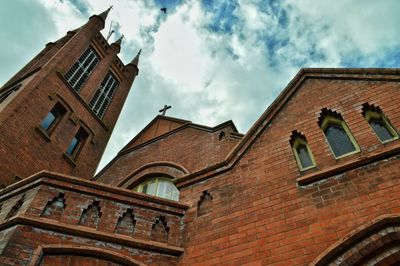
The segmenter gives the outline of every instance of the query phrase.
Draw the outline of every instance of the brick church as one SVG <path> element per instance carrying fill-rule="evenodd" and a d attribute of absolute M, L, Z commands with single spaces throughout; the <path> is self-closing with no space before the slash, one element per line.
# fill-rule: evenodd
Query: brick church
<path fill-rule="evenodd" d="M 108 11 L 94 15 L 80 28 L 70 31 L 61 39 L 50 43 L 0 89 L 0 258 L 0 265 L 221 265 L 400 265 L 400 69 L 301 69 L 245 135 L 239 133 L 231 120 L 213 127 L 163 115 L 156 117 L 118 153 L 116 157 L 95 176 L 95 172 L 134 79 L 139 73 L 139 54 L 126 65 L 120 60 L 121 38 L 110 45 L 101 34 Z"/>

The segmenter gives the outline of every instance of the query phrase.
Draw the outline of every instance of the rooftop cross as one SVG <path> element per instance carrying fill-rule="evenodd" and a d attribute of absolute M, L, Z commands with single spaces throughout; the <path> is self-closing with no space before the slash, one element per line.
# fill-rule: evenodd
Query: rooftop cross
<path fill-rule="evenodd" d="M 166 116 L 165 115 L 167 110 L 171 108 L 173 106 L 164 105 L 164 107 L 158 111 L 163 114 L 160 115 Z"/>

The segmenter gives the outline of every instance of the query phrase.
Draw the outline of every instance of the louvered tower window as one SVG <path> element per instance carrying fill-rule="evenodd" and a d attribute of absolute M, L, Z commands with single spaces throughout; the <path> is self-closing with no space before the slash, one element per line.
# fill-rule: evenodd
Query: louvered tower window
<path fill-rule="evenodd" d="M 91 101 L 89 105 L 99 118 L 102 118 L 114 94 L 117 87 L 118 87 L 119 83 L 115 77 L 114 76 L 114 75 L 109 72 L 101 84 L 100 88 L 98 88 Z"/>
<path fill-rule="evenodd" d="M 71 68 L 67 73 L 65 77 L 67 81 L 77 93 L 81 89 L 91 73 L 99 62 L 100 58 L 93 48 L 89 47 L 80 57 L 74 64 Z"/>

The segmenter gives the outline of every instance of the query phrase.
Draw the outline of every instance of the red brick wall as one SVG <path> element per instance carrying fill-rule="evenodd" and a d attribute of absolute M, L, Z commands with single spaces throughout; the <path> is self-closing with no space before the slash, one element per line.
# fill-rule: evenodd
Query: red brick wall
<path fill-rule="evenodd" d="M 396 81 L 326 79 L 319 79 L 307 79 L 291 99 L 258 137 L 231 171 L 210 178 L 203 182 L 181 188 L 181 201 L 191 206 L 185 217 L 186 228 L 184 242 L 186 249 L 180 261 L 180 265 L 277 265 L 307 265 L 330 246 L 352 231 L 384 214 L 400 214 L 400 164 L 398 156 L 382 159 L 368 164 L 368 159 L 375 155 L 397 149 L 400 145 L 399 140 L 382 145 L 360 112 L 364 102 L 380 106 L 395 128 L 400 129 L 399 94 L 400 84 Z M 361 148 L 361 152 L 341 159 L 335 160 L 317 123 L 321 108 L 329 108 L 342 114 L 343 117 Z M 353 161 L 364 162 L 364 165 L 304 186 L 299 186 L 296 179 L 300 176 L 289 142 L 292 130 L 297 130 L 306 136 L 317 163 L 317 168 L 301 175 L 319 174 L 329 168 L 337 168 Z M 204 204 L 199 214 L 199 202 L 206 189 L 213 199 Z"/>

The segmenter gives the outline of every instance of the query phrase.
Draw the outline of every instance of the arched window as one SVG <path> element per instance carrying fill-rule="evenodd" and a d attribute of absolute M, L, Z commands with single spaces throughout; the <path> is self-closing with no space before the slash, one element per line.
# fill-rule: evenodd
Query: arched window
<path fill-rule="evenodd" d="M 135 191 L 164 198 L 173 200 L 178 201 L 179 199 L 179 191 L 171 181 L 170 179 L 163 177 L 153 177 L 148 179 L 147 179 L 143 182 L 134 188 Z"/>
<path fill-rule="evenodd" d="M 347 125 L 343 120 L 340 114 L 323 108 L 321 116 L 319 120 L 319 124 L 324 133 L 330 148 L 337 159 L 348 155 L 356 153 L 360 151 L 360 149 L 349 129 Z"/>
<path fill-rule="evenodd" d="M 385 143 L 393 140 L 398 139 L 398 135 L 396 131 L 391 125 L 389 121 L 380 108 L 373 105 L 368 105 L 370 104 L 366 103 L 364 104 L 363 105 L 363 115 L 366 120 L 370 125 L 382 143 Z"/>
<path fill-rule="evenodd" d="M 310 148 L 306 140 L 305 136 L 301 134 L 295 130 L 292 134 L 290 141 L 295 158 L 298 166 L 301 172 L 302 171 L 307 170 L 315 167 L 316 165 L 315 161 Z"/>

